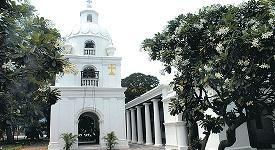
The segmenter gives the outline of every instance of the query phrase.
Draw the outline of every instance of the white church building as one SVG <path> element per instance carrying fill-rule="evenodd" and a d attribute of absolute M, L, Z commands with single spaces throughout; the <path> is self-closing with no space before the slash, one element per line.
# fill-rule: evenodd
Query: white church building
<path fill-rule="evenodd" d="M 66 39 L 64 47 L 68 53 L 64 56 L 77 67 L 78 73 L 65 74 L 57 78 L 54 87 L 61 91 L 61 99 L 51 107 L 51 120 L 49 150 L 61 150 L 64 146 L 64 142 L 61 138 L 62 133 L 71 133 L 78 136 L 77 141 L 73 146 L 73 149 L 100 149 L 105 148 L 105 143 L 102 138 L 107 134 L 113 131 L 118 138 L 116 149 L 123 149 L 129 148 L 128 143 L 151 146 L 159 149 L 176 150 L 187 150 L 188 146 L 187 137 L 189 133 L 181 115 L 171 116 L 169 112 L 169 104 L 172 98 L 176 98 L 176 94 L 169 85 L 161 85 L 136 98 L 125 105 L 125 88 L 121 87 L 121 58 L 114 56 L 115 49 L 110 36 L 106 30 L 98 24 L 98 13 L 92 9 L 90 0 L 88 0 L 88 6 L 80 12 L 80 24 L 75 27 Z M 260 120 L 252 121 L 237 128 L 237 142 L 229 149 L 240 150 L 246 150 L 263 149 L 258 147 L 265 146 L 275 148 L 275 130 L 272 123 L 260 117 Z M 219 141 L 225 137 L 223 132 L 220 135 L 216 134 L 211 135 L 207 144 L 206 150 L 217 150 Z M 202 129 L 199 134 L 202 135 Z"/>
<path fill-rule="evenodd" d="M 61 90 L 61 98 L 57 103 L 52 106 L 51 110 L 50 141 L 48 147 L 49 150 L 61 150 L 64 146 L 64 141 L 60 138 L 62 133 L 71 133 L 78 136 L 78 141 L 73 145 L 73 149 L 80 149 L 82 145 L 87 147 L 92 144 L 95 147 L 102 148 L 106 146 L 102 139 L 106 134 L 113 131 L 118 138 L 117 148 L 128 148 L 128 143 L 126 139 L 125 106 L 125 97 L 124 93 L 125 89 L 121 87 L 121 57 L 114 57 L 115 48 L 113 45 L 111 38 L 106 29 L 105 29 L 98 24 L 98 13 L 91 8 L 91 1 L 87 1 L 88 3 L 87 7 L 80 12 L 80 24 L 75 27 L 66 39 L 65 48 L 68 52 L 65 56 L 70 62 L 76 66 L 78 73 L 76 74 L 66 74 L 56 79 L 54 88 Z"/>

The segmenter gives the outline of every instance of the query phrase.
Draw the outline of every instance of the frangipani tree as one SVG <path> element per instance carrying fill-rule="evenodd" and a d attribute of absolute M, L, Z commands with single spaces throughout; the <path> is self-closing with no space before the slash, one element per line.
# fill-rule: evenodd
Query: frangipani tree
<path fill-rule="evenodd" d="M 165 71 L 171 72 L 171 68 L 175 68 L 176 74 L 173 82 L 174 88 L 178 95 L 178 99 L 173 100 L 170 106 L 171 115 L 182 113 L 189 126 L 189 144 L 191 149 L 204 149 L 210 133 L 219 133 L 225 123 L 228 127 L 226 134 L 227 139 L 220 142 L 218 150 L 222 150 L 233 145 L 236 140 L 236 129 L 246 121 L 253 119 L 262 114 L 264 109 L 267 114 L 271 114 L 275 106 L 274 89 L 275 84 L 274 79 L 275 63 L 275 1 L 269 0 L 252 0 L 236 6 L 228 5 L 229 6 L 214 5 L 202 8 L 198 13 L 192 14 L 181 15 L 169 22 L 167 26 L 161 33 L 157 33 L 153 38 L 144 40 L 142 46 L 144 50 L 148 52 L 152 60 L 159 60 L 164 63 Z M 200 121 L 201 125 L 205 130 L 205 139 L 198 140 L 194 128 Z M 211 110 L 215 115 L 206 115 L 205 110 Z"/>

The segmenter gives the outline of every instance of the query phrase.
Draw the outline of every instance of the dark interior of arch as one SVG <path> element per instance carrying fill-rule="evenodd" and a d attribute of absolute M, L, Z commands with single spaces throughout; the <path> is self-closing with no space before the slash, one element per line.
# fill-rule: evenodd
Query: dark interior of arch
<path fill-rule="evenodd" d="M 100 133 L 99 124 L 99 118 L 95 113 L 89 112 L 85 112 L 79 117 L 78 130 L 78 142 L 80 145 L 83 144 L 99 144 Z"/>
<path fill-rule="evenodd" d="M 94 48 L 95 46 L 94 42 L 92 41 L 88 41 L 86 42 L 85 43 L 85 48 Z"/>
<path fill-rule="evenodd" d="M 96 78 L 96 72 L 94 68 L 92 67 L 86 67 L 83 71 L 82 77 L 85 78 Z"/>
<path fill-rule="evenodd" d="M 93 18 L 91 14 L 88 14 L 87 17 L 87 22 L 92 22 L 93 19 L 91 18 Z"/>

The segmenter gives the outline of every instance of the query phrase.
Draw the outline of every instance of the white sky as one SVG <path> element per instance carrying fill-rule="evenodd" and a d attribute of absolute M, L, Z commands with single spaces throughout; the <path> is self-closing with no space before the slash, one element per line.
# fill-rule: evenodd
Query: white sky
<path fill-rule="evenodd" d="M 160 79 L 161 83 L 167 83 L 172 79 L 172 75 L 160 75 L 159 71 L 163 68 L 160 62 L 149 61 L 149 55 L 140 51 L 141 42 L 146 38 L 153 37 L 154 34 L 163 30 L 169 20 L 173 19 L 178 15 L 196 11 L 203 6 L 220 3 L 221 4 L 237 4 L 243 1 L 241 0 L 92 0 L 92 6 L 99 14 L 99 24 L 108 30 L 112 38 L 114 44 L 117 49 L 116 54 L 117 55 L 122 57 L 122 78 L 126 77 L 132 73 L 139 72 L 156 76 Z M 79 11 L 86 5 L 85 0 L 31 0 L 31 4 L 35 6 L 41 16 L 53 21 L 63 36 L 65 36 L 73 27 L 73 26 L 79 22 Z"/>

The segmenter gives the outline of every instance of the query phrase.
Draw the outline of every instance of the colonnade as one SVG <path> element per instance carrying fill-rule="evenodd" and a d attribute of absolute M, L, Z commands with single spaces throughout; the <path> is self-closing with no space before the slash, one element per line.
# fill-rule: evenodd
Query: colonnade
<path fill-rule="evenodd" d="M 141 105 L 133 107 L 127 110 L 126 111 L 127 138 L 128 142 L 140 144 L 151 145 L 153 145 L 152 136 L 151 123 L 151 119 L 153 119 L 154 125 L 153 123 L 154 129 L 154 134 L 155 132 L 154 139 L 154 145 L 157 146 L 162 146 L 161 129 L 160 119 L 158 102 L 161 101 L 158 99 L 155 99 L 151 100 L 153 104 L 153 114 L 154 114 L 153 118 L 150 118 L 150 107 L 149 107 L 151 103 L 146 102 Z M 142 122 L 142 109 L 143 105 L 145 108 L 145 144 L 144 142 Z"/>

